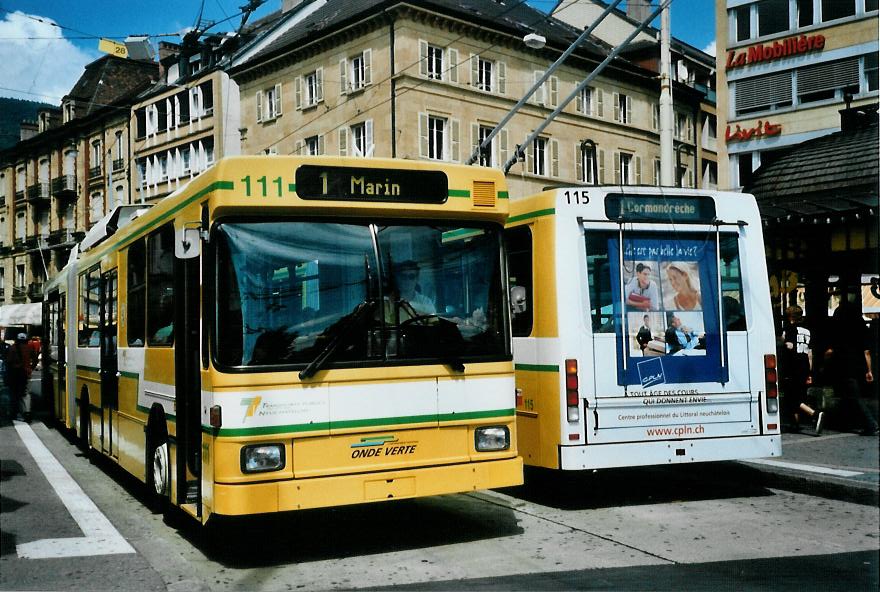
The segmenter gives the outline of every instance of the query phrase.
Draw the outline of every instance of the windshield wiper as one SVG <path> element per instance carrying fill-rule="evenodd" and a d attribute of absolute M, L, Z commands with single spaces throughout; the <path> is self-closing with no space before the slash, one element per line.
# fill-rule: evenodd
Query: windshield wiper
<path fill-rule="evenodd" d="M 345 342 L 353 328 L 357 327 L 365 316 L 372 311 L 375 305 L 375 301 L 369 300 L 361 303 L 356 307 L 354 311 L 345 317 L 337 324 L 330 341 L 308 366 L 298 373 L 299 380 L 304 380 L 311 377 L 326 364 L 326 363 L 344 342 Z"/>

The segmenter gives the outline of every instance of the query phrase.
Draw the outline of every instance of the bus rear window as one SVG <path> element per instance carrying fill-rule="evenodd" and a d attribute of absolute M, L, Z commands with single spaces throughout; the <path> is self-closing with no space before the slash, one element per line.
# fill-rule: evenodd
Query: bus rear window
<path fill-rule="evenodd" d="M 734 234 L 722 234 L 720 238 L 720 271 L 722 291 L 722 309 L 725 328 L 729 331 L 735 331 L 746 330 L 747 326 L 746 321 L 738 243 L 738 237 Z"/>

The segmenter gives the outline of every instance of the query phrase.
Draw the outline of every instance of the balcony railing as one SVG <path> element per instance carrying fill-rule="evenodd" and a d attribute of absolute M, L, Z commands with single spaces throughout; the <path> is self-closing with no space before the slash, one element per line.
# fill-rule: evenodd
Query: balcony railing
<path fill-rule="evenodd" d="M 48 200 L 50 197 L 50 186 L 49 182 L 37 182 L 37 183 L 28 187 L 27 192 L 27 197 L 28 201 L 36 203 Z"/>
<path fill-rule="evenodd" d="M 115 172 L 122 171 L 125 167 L 125 159 L 115 159 L 112 163 L 112 171 Z"/>
<path fill-rule="evenodd" d="M 12 300 L 15 302 L 24 302 L 27 298 L 27 288 L 24 286 L 13 286 L 12 291 Z"/>
<path fill-rule="evenodd" d="M 92 166 L 89 170 L 89 179 L 94 179 L 101 176 L 102 172 L 102 168 L 100 165 L 93 167 Z"/>
<path fill-rule="evenodd" d="M 70 196 L 75 197 L 77 188 L 76 185 L 76 176 L 72 174 L 66 174 L 54 178 L 52 181 L 52 194 L 59 197 L 66 197 Z"/>
<path fill-rule="evenodd" d="M 14 195 L 14 201 L 16 204 L 24 201 L 25 199 L 25 192 L 26 191 L 22 190 L 20 191 L 16 191 Z"/>
<path fill-rule="evenodd" d="M 41 281 L 39 282 L 33 282 L 29 284 L 28 289 L 27 295 L 31 300 L 38 299 L 42 299 L 43 295 L 43 287 L 44 283 Z"/>

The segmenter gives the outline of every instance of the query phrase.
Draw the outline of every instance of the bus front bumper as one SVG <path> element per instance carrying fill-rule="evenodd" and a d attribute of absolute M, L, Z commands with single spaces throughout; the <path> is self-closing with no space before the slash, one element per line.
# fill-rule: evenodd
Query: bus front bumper
<path fill-rule="evenodd" d="M 289 480 L 265 483 L 239 484 L 214 484 L 212 513 L 231 516 L 326 507 L 474 491 L 484 489 L 519 485 L 523 483 L 523 464 L 521 456 L 516 458 L 455 465 L 348 475 Z"/>

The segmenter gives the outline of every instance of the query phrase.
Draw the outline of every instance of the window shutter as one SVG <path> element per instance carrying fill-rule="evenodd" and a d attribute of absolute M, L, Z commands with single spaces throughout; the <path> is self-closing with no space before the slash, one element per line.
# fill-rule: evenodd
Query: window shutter
<path fill-rule="evenodd" d="M 427 77 L 428 73 L 428 43 L 424 40 L 419 40 L 419 74 L 423 77 Z"/>
<path fill-rule="evenodd" d="M 690 169 L 687 171 L 688 187 L 693 188 L 694 186 L 694 172 Z"/>
<path fill-rule="evenodd" d="M 613 151 L 612 155 L 614 167 L 614 175 L 613 179 L 614 184 L 621 185 L 621 175 L 620 156 L 619 152 Z"/>
<path fill-rule="evenodd" d="M 629 125 L 633 123 L 632 114 L 632 99 L 628 94 L 625 98 L 626 121 Z"/>
<path fill-rule="evenodd" d="M 479 80 L 479 74 L 478 70 L 479 64 L 479 55 L 471 53 L 470 56 L 470 85 L 475 88 L 478 86 Z"/>
<path fill-rule="evenodd" d="M 498 135 L 499 152 L 500 156 L 499 162 L 504 166 L 509 158 L 508 149 L 508 132 L 506 129 L 502 129 Z"/>
<path fill-rule="evenodd" d="M 553 177 L 559 177 L 559 142 L 555 139 L 551 139 L 549 143 L 550 145 L 550 159 L 551 163 L 550 170 L 550 175 Z"/>
<path fill-rule="evenodd" d="M 652 130 L 659 130 L 659 105 L 652 103 Z"/>
<path fill-rule="evenodd" d="M 453 83 L 458 83 L 458 70 L 459 54 L 458 50 L 454 49 L 448 49 L 449 61 L 449 81 Z"/>
<path fill-rule="evenodd" d="M 737 111 L 762 107 L 792 101 L 792 71 L 785 72 L 777 73 L 736 81 L 734 90 L 735 94 L 735 107 Z M 803 94 L 803 71 L 798 71 L 798 78 L 799 92 Z"/>
<path fill-rule="evenodd" d="M 536 88 L 534 93 L 532 97 L 533 102 L 540 105 L 544 105 L 544 83 L 542 85 Z M 536 84 L 542 75 L 542 72 L 538 71 L 534 71 L 534 75 L 533 82 Z"/>
<path fill-rule="evenodd" d="M 576 181 L 582 182 L 586 180 L 584 173 L 583 153 L 580 144 L 576 142 L 575 147 L 575 159 Z"/>
<path fill-rule="evenodd" d="M 603 184 L 605 183 L 605 151 L 602 149 L 598 149 L 598 164 L 599 178 L 598 183 Z"/>
<path fill-rule="evenodd" d="M 282 114 L 282 99 L 281 95 L 282 91 L 282 85 L 279 83 L 275 85 L 275 115 L 276 117 Z"/>
<path fill-rule="evenodd" d="M 428 115 L 425 113 L 419 113 L 419 122 L 418 126 L 419 140 L 419 156 L 422 158 L 428 158 Z"/>
<path fill-rule="evenodd" d="M 582 89 L 581 91 L 577 93 L 576 98 L 576 111 L 579 113 L 585 113 L 585 106 L 584 95 L 587 91 L 586 89 Z"/>
<path fill-rule="evenodd" d="M 256 118 L 256 122 L 263 122 L 263 91 L 257 91 L 255 96 Z"/>
<path fill-rule="evenodd" d="M 367 157 L 375 157 L 375 147 L 373 139 L 373 121 L 374 120 L 370 119 L 365 122 L 365 148 L 366 148 L 364 156 Z"/>
<path fill-rule="evenodd" d="M 364 73 L 364 85 L 371 85 L 371 49 L 367 49 L 363 51 Z"/>
<path fill-rule="evenodd" d="M 450 122 L 451 131 L 450 136 L 451 141 L 450 160 L 457 162 L 460 161 L 460 121 L 457 119 L 451 119 Z"/>
<path fill-rule="evenodd" d="M 551 106 L 555 108 L 558 103 L 558 93 L 559 79 L 555 76 L 551 76 L 549 80 L 550 86 L 549 84 L 550 92 L 549 101 Z"/>
<path fill-rule="evenodd" d="M 302 108 L 303 80 L 303 76 L 299 76 L 295 78 L 295 106 L 296 110 L 301 110 Z"/>
<path fill-rule="evenodd" d="M 846 59 L 808 66 L 797 70 L 797 86 L 799 95 L 831 90 L 847 86 L 859 86 L 859 58 L 854 57 Z"/>
<path fill-rule="evenodd" d="M 596 89 L 595 93 L 596 101 L 596 115 L 601 118 L 604 117 L 603 108 L 603 98 L 604 92 L 600 89 Z"/>
<path fill-rule="evenodd" d="M 304 143 L 301 139 L 296 142 L 295 154 L 299 155 L 303 155 L 304 153 Z"/>
<path fill-rule="evenodd" d="M 470 127 L 471 129 L 471 154 L 474 154 L 477 150 L 480 144 L 479 137 L 479 123 L 472 123 Z M 479 153 L 477 156 L 477 164 L 479 164 Z"/>
<path fill-rule="evenodd" d="M 528 172 L 534 173 L 536 169 L 535 170 L 534 147 L 534 141 L 526 147 L 526 158 L 527 168 Z"/>
<path fill-rule="evenodd" d="M 688 115 L 687 120 L 687 141 L 694 141 L 694 121 L 692 116 Z"/>
<path fill-rule="evenodd" d="M 619 100 L 619 93 L 613 91 L 612 95 L 613 105 L 613 116 L 614 120 L 619 122 L 621 119 Z"/>
<path fill-rule="evenodd" d="M 348 64 L 347 63 L 347 59 L 343 59 L 339 61 L 340 79 L 340 95 L 346 94 L 348 90 L 347 73 Z"/>
<path fill-rule="evenodd" d="M 324 100 L 323 87 L 323 68 L 321 67 L 316 69 L 316 101 L 320 102 Z"/>
<path fill-rule="evenodd" d="M 506 94 L 506 63 L 501 61 L 496 62 L 496 66 L 498 74 L 498 93 L 502 95 Z"/>
<path fill-rule="evenodd" d="M 636 155 L 633 157 L 635 169 L 635 184 L 640 185 L 641 183 L 641 161 L 640 156 Z"/>
<path fill-rule="evenodd" d="M 655 158 L 653 161 L 653 185 L 660 186 L 660 160 Z"/>
<path fill-rule="evenodd" d="M 338 150 L 340 156 L 347 156 L 348 150 L 348 128 L 343 127 L 338 130 Z"/>

